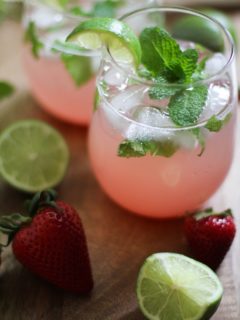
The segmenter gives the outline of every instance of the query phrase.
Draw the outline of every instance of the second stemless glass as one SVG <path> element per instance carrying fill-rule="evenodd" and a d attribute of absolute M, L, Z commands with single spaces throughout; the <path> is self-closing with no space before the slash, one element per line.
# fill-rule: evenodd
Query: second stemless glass
<path fill-rule="evenodd" d="M 25 0 L 25 8 L 23 18 L 23 24 L 25 29 L 29 28 L 29 23 L 33 22 L 37 36 L 43 45 L 38 58 L 34 57 L 28 45 L 23 48 L 23 59 L 24 65 L 29 81 L 30 86 L 33 94 L 43 108 L 52 115 L 64 121 L 81 125 L 88 125 L 91 118 L 94 100 L 95 84 L 95 74 L 99 65 L 99 60 L 98 53 L 90 52 L 84 52 L 78 53 L 79 57 L 74 58 L 79 60 L 74 67 L 79 69 L 74 71 L 79 83 L 75 83 L 60 58 L 60 54 L 52 51 L 52 47 L 55 47 L 55 40 L 64 41 L 66 37 L 75 26 L 87 18 L 83 16 L 77 16 L 70 13 L 70 9 L 65 11 L 61 11 L 48 5 L 42 0 Z M 148 4 L 152 4 L 153 0 L 143 0 L 136 2 L 131 0 L 123 6 L 119 6 L 118 15 L 129 9 L 132 10 Z M 72 1 L 74 5 L 80 4 L 88 11 L 96 1 L 84 1 Z M 68 63 L 67 57 L 65 63 Z"/>
<path fill-rule="evenodd" d="M 157 84 L 139 77 L 132 71 L 114 61 L 107 49 L 106 51 L 98 78 L 97 84 L 100 97 L 98 108 L 93 117 L 90 128 L 89 143 L 89 151 L 92 167 L 99 182 L 106 193 L 121 206 L 135 213 L 149 217 L 166 218 L 181 216 L 201 206 L 219 187 L 228 173 L 233 157 L 236 115 L 237 93 L 233 44 L 230 35 L 220 24 L 197 12 L 180 8 L 152 8 L 137 11 L 124 17 L 123 21 L 130 25 L 138 35 L 147 27 L 156 25 L 156 18 L 165 15 L 166 29 L 171 33 L 172 27 L 178 20 L 188 16 L 196 16 L 212 24 L 218 32 L 223 44 L 223 52 L 214 53 L 191 41 L 176 39 L 182 48 L 196 48 L 199 52 L 200 57 L 206 53 L 211 56 L 206 63 L 205 70 L 207 74 L 206 79 L 193 82 L 190 88 L 182 86 L 181 90 L 190 90 L 198 86 L 204 85 L 208 87 L 208 98 L 203 111 L 198 121 L 194 126 L 181 128 L 174 125 L 169 118 L 167 107 L 168 99 L 154 100 L 149 97 L 149 92 Z M 140 157 L 141 153 L 144 149 L 144 142 L 158 143 L 166 147 L 164 156 L 145 155 Z M 219 132 L 211 132 L 206 129 L 206 123 L 213 117 L 220 120 L 230 119 Z M 139 157 L 123 157 L 124 150 L 128 152 L 133 144 Z M 196 132 L 200 133 L 205 141 L 205 147 L 202 151 L 201 141 L 196 137 Z M 178 84 L 165 85 L 165 89 Z M 120 150 L 119 145 L 125 148 Z"/>

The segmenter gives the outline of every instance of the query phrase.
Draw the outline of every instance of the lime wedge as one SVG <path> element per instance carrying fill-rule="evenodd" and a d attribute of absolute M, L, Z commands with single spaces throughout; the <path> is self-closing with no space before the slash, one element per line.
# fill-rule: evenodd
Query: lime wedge
<path fill-rule="evenodd" d="M 140 271 L 137 284 L 137 295 L 140 307 L 147 319 L 154 320 L 206 320 L 210 318 L 216 310 L 221 300 L 223 292 L 222 286 L 215 273 L 207 266 L 194 260 L 179 254 L 167 253 L 157 253 L 147 258 Z"/>
<path fill-rule="evenodd" d="M 35 120 L 25 120 L 16 122 L 5 129 L 0 136 L 0 172 L 4 180 L 14 187 L 15 187 L 23 191 L 32 192 L 41 191 L 48 188 L 56 186 L 62 179 L 65 173 L 67 167 L 69 155 L 68 148 L 63 138 L 54 128 L 43 122 Z"/>
<path fill-rule="evenodd" d="M 67 40 L 78 45 L 83 49 L 92 50 L 96 50 L 101 49 L 103 45 L 106 45 L 112 56 L 117 62 L 124 63 L 132 63 L 138 66 L 141 60 L 141 47 L 139 41 L 137 37 L 131 28 L 125 23 L 112 18 L 93 18 L 83 22 L 75 28 L 72 32 L 68 37 Z"/>

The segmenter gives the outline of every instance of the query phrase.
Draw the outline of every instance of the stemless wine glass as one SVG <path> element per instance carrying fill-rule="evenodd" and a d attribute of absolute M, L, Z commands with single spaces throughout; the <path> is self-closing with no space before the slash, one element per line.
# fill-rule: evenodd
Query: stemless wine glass
<path fill-rule="evenodd" d="M 228 32 L 216 21 L 195 11 L 181 8 L 169 8 L 164 7 L 139 10 L 125 16 L 121 19 L 133 28 L 138 36 L 144 28 L 155 26 L 157 17 L 165 16 L 165 22 L 164 29 L 174 36 L 177 23 L 188 17 L 196 17 L 214 28 L 216 39 L 221 45 L 218 52 L 211 51 L 203 39 L 184 34 L 175 37 L 182 49 L 195 48 L 199 54 L 199 58 L 205 66 L 205 80 L 196 80 L 188 86 L 178 83 L 162 84 L 161 89 L 170 90 L 177 86 L 182 92 L 202 86 L 207 87 L 208 95 L 204 108 L 199 118 L 193 126 L 177 127 L 170 119 L 168 106 L 169 99 L 156 99 L 150 98 L 152 89 L 156 87 L 156 82 L 141 77 L 129 66 L 121 65 L 115 61 L 106 47 L 97 81 L 97 86 L 99 93 L 99 103 L 91 121 L 89 137 L 89 151 L 91 164 L 96 177 L 103 189 L 115 202 L 134 213 L 148 217 L 163 218 L 178 217 L 201 206 L 221 185 L 229 170 L 233 159 L 237 97 L 237 88 L 233 42 Z M 213 43 L 208 46 L 212 47 Z"/>
<path fill-rule="evenodd" d="M 26 31 L 31 23 L 32 30 L 37 36 L 42 45 L 39 53 L 39 57 L 35 57 L 32 53 L 29 45 L 24 46 L 23 53 L 23 59 L 24 65 L 29 81 L 30 86 L 33 94 L 40 104 L 47 112 L 64 121 L 81 125 L 88 125 L 92 114 L 95 86 L 95 74 L 99 66 L 99 52 L 82 51 L 75 53 L 79 56 L 71 57 L 63 57 L 52 50 L 56 45 L 57 41 L 65 41 L 66 37 L 74 27 L 82 21 L 88 19 L 86 14 L 79 15 L 79 4 L 85 12 L 90 12 L 93 5 L 104 1 L 69 1 L 67 9 L 61 10 L 57 7 L 51 5 L 52 1 L 48 4 L 43 0 L 26 0 L 23 18 L 23 25 Z M 153 0 L 143 0 L 136 2 L 131 0 L 129 1 L 119 1 L 119 6 L 116 10 L 117 15 L 124 13 L 127 10 L 135 9 L 147 4 L 152 4 Z M 70 69 L 74 77 L 67 71 L 66 66 Z"/>

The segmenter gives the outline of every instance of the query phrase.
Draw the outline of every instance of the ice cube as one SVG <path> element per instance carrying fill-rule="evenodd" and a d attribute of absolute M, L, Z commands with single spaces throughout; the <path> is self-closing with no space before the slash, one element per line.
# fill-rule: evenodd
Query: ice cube
<path fill-rule="evenodd" d="M 200 120 L 206 120 L 210 118 L 211 116 L 219 114 L 225 107 L 229 101 L 230 97 L 230 92 L 229 85 L 228 83 L 223 81 L 218 81 L 220 82 L 212 83 L 209 88 L 207 101 L 203 111 L 201 115 Z"/>
<path fill-rule="evenodd" d="M 174 140 L 176 143 L 176 144 L 185 149 L 191 150 L 195 148 L 198 144 L 196 138 L 193 134 L 193 133 L 188 130 L 184 130 L 180 131 L 176 131 L 174 138 Z"/>
<path fill-rule="evenodd" d="M 205 66 L 205 71 L 208 77 L 214 75 L 220 71 L 226 63 L 226 59 L 223 54 L 219 53 L 216 53 L 212 55 L 212 57 L 207 60 Z"/>
<path fill-rule="evenodd" d="M 130 140 L 154 140 L 158 141 L 165 140 L 170 137 L 173 137 L 174 132 L 166 128 L 173 127 L 173 123 L 171 121 L 166 115 L 156 108 L 150 107 L 139 106 L 139 108 L 135 111 L 135 115 L 134 122 L 128 128 L 125 134 L 126 138 Z"/>
<path fill-rule="evenodd" d="M 111 103 L 113 107 L 114 108 L 120 112 L 125 114 L 125 115 L 130 117 L 137 107 L 142 104 L 146 89 L 144 86 L 135 85 L 131 85 L 133 86 L 130 86 L 126 89 L 122 91 L 121 90 L 119 94 L 113 96 Z"/>
<path fill-rule="evenodd" d="M 120 86 L 126 82 L 127 77 L 125 72 L 120 70 L 116 70 L 116 68 L 109 68 L 109 70 L 105 73 L 104 77 L 104 81 L 105 81 L 107 85 L 112 86 Z"/>

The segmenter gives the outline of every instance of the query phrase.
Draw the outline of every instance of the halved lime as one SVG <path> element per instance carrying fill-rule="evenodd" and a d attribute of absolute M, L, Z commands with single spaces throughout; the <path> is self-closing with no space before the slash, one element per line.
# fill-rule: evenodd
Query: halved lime
<path fill-rule="evenodd" d="M 223 290 L 221 283 L 215 273 L 207 266 L 183 255 L 171 253 L 156 253 L 147 258 L 140 271 L 137 284 L 137 295 L 140 307 L 145 316 L 151 320 L 206 320 L 210 318 L 216 310 L 222 298 Z"/>
<path fill-rule="evenodd" d="M 0 172 L 4 180 L 5 180 L 11 185 L 23 191 L 32 192 L 42 191 L 42 190 L 56 186 L 62 179 L 65 173 L 67 167 L 69 156 L 68 148 L 63 138 L 58 131 L 42 121 L 34 120 L 25 120 L 21 121 L 18 121 L 6 128 L 0 135 Z"/>
<path fill-rule="evenodd" d="M 112 56 L 117 62 L 124 63 L 134 63 L 135 65 L 139 65 L 141 58 L 141 47 L 138 38 L 130 27 L 125 23 L 112 18 L 93 18 L 83 22 L 74 29 L 71 34 L 67 37 L 67 41 L 73 42 L 78 45 L 83 49 L 92 50 L 96 50 L 100 49 L 103 45 L 107 46 Z"/>

